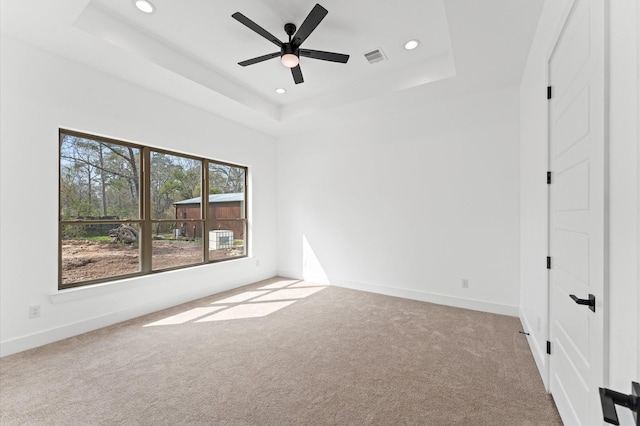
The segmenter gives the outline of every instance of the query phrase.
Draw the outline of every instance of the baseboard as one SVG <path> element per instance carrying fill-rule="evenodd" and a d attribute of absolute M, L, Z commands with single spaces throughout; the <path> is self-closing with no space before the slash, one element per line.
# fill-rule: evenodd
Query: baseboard
<path fill-rule="evenodd" d="M 181 294 L 164 299 L 95 317 L 43 331 L 0 342 L 0 357 L 7 356 L 92 331 L 115 324 L 185 303 L 215 294 L 267 279 L 272 277 L 274 273 L 267 273 L 228 282 L 214 287 Z"/>
<path fill-rule="evenodd" d="M 546 346 L 543 350 L 543 348 L 533 334 L 530 334 L 527 339 L 530 349 L 546 391 L 550 391 L 548 380 L 548 356 L 546 353 Z M 525 331 L 534 330 L 521 309 L 520 311 L 519 317 Z"/>
<path fill-rule="evenodd" d="M 397 288 L 373 284 L 342 280 L 340 281 L 332 281 L 331 284 L 337 286 L 392 296 L 461 308 L 509 316 L 518 317 L 519 309 L 517 306 L 506 305 L 483 301 L 453 296 L 401 288 Z"/>

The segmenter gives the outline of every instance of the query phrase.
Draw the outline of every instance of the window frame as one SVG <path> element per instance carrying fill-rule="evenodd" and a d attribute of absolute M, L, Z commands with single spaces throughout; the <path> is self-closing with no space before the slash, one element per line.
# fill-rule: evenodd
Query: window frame
<path fill-rule="evenodd" d="M 58 137 L 58 290 L 87 286 L 176 270 L 229 261 L 248 257 L 250 241 L 249 237 L 248 196 L 248 180 L 249 168 L 245 166 L 179 152 L 173 151 L 67 129 L 59 127 Z M 70 136 L 137 149 L 140 153 L 139 176 L 140 182 L 138 198 L 138 219 L 71 220 L 62 218 L 62 170 L 62 145 L 64 136 Z M 67 225 L 118 225 L 123 223 L 135 224 L 139 230 L 138 247 L 138 271 L 136 272 L 67 283 L 63 283 L 63 228 Z M 200 218 L 196 219 L 179 218 L 167 219 L 152 218 L 151 209 L 151 157 L 153 152 L 199 161 L 201 169 L 200 184 Z M 244 244 L 243 254 L 226 258 L 210 260 L 208 234 L 216 219 L 209 217 L 209 173 L 210 163 L 244 170 L 242 217 L 223 220 L 242 222 L 245 231 L 243 236 Z M 200 224 L 202 238 L 202 254 L 200 262 L 153 270 L 153 225 L 160 223 L 175 223 L 177 222 Z"/>

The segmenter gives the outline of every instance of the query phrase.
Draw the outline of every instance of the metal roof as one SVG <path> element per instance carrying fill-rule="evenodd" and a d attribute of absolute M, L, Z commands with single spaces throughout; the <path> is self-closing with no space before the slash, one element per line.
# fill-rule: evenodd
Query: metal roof
<path fill-rule="evenodd" d="M 224 202 L 239 201 L 243 201 L 245 194 L 243 193 L 228 193 L 224 194 L 209 194 L 209 203 Z M 201 197 L 198 197 L 190 199 L 184 200 L 173 203 L 174 205 L 193 204 L 200 204 L 201 200 Z"/>

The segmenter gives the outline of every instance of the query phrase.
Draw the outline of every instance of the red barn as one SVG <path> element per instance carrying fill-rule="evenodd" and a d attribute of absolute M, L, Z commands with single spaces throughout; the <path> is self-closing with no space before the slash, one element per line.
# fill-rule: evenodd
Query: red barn
<path fill-rule="evenodd" d="M 233 239 L 244 239 L 245 227 L 243 222 L 236 219 L 245 218 L 244 193 L 229 193 L 225 194 L 210 194 L 209 199 L 208 218 L 215 219 L 212 230 L 229 230 L 233 232 Z M 173 203 L 176 209 L 175 217 L 177 220 L 184 219 L 201 219 L 201 197 L 198 197 Z M 197 238 L 202 236 L 201 230 L 196 227 L 194 236 L 194 229 L 186 222 L 176 222 L 176 228 L 182 237 Z"/>

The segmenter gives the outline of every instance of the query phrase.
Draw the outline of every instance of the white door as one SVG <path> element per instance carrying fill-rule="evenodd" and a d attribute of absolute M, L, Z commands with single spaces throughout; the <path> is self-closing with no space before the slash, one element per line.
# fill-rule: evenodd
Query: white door
<path fill-rule="evenodd" d="M 603 425 L 599 398 L 598 387 L 604 385 L 605 344 L 603 327 L 606 310 L 603 300 L 605 281 L 605 90 L 605 19 L 604 0 L 575 0 L 572 10 L 548 62 L 551 97 L 549 101 L 549 160 L 552 179 L 549 188 L 549 252 L 551 258 L 549 275 L 550 331 L 551 350 L 550 361 L 550 389 L 565 425 Z M 570 296 L 587 301 L 592 294 L 595 299 L 595 312 L 586 305 L 577 304 Z"/>

